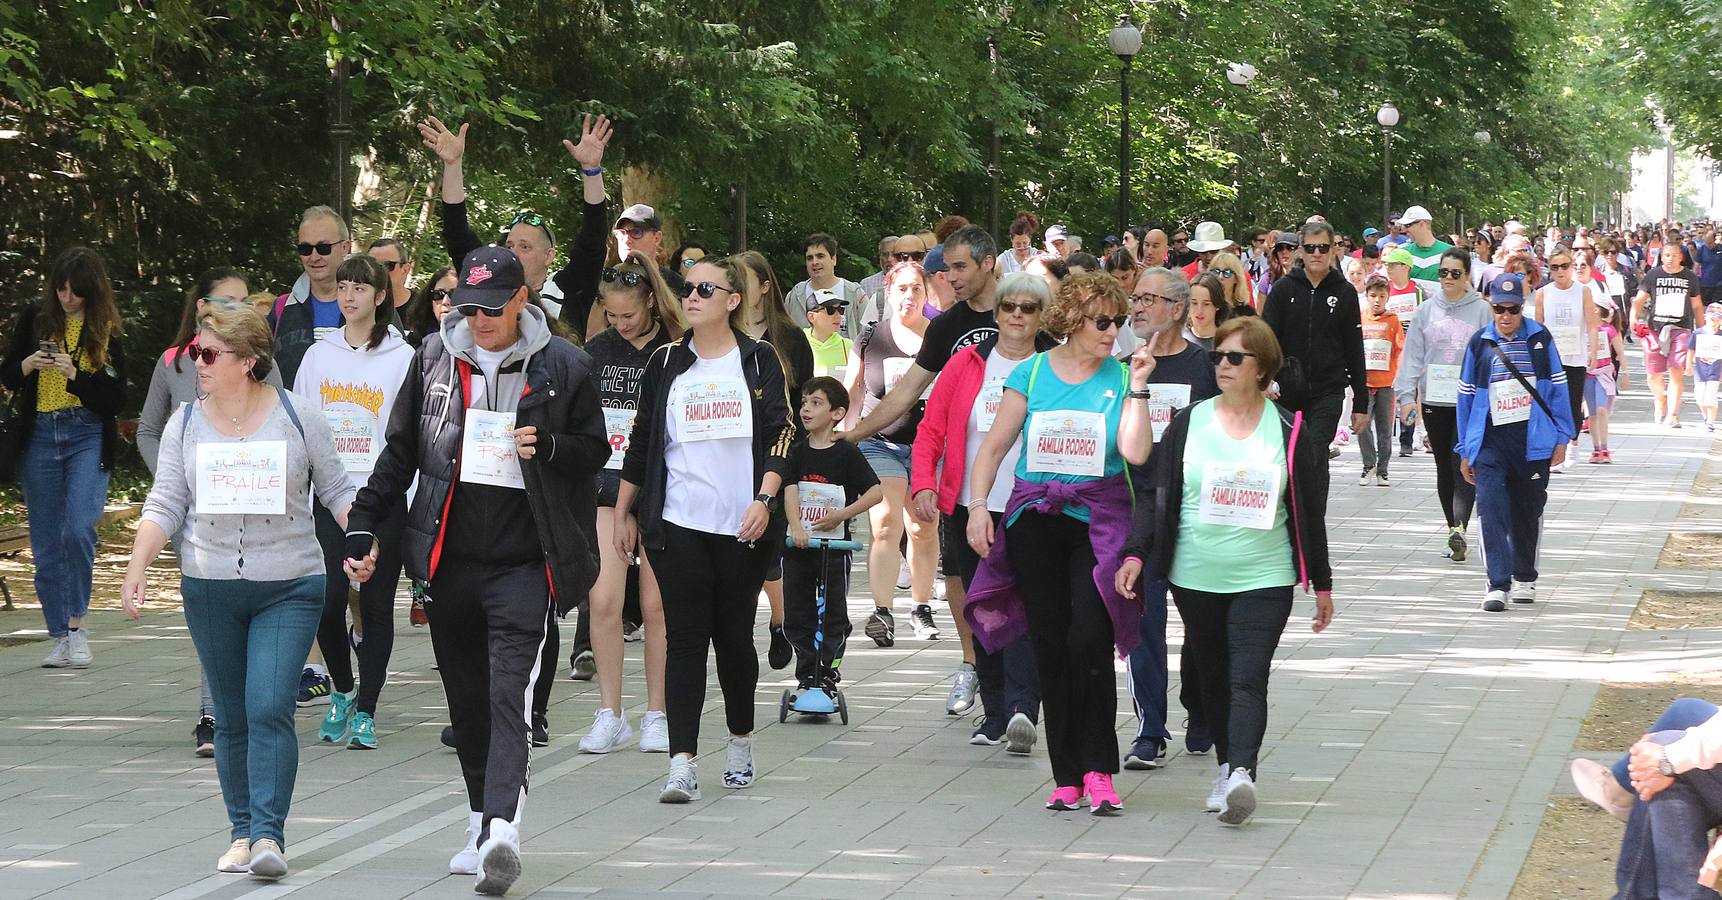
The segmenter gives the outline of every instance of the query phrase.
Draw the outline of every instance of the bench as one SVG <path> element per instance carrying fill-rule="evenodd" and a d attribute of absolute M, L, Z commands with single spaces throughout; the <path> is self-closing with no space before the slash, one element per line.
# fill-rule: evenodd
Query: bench
<path fill-rule="evenodd" d="M 29 547 L 28 527 L 24 526 L 0 527 L 0 557 L 11 557 Z M 4 575 L 0 575 L 0 594 L 4 599 L 4 605 L 0 606 L 0 610 L 7 611 L 15 609 Z"/>

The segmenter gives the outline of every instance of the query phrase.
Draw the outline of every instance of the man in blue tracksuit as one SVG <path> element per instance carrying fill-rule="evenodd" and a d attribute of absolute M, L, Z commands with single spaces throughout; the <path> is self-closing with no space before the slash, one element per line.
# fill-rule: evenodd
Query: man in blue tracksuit
<path fill-rule="evenodd" d="M 1457 403 L 1458 449 L 1465 478 L 1476 485 L 1488 580 L 1483 610 L 1493 612 L 1505 611 L 1507 600 L 1528 604 L 1535 601 L 1536 559 L 1550 467 L 1564 460 L 1567 442 L 1577 437 L 1568 400 L 1568 387 L 1552 334 L 1544 326 L 1524 316 L 1525 291 L 1521 275 L 1498 275 L 1490 287 L 1494 319 L 1470 340 L 1461 370 Z"/>

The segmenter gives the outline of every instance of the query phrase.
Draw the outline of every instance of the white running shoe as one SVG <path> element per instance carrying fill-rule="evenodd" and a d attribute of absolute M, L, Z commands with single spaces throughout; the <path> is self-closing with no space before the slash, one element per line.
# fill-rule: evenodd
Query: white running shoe
<path fill-rule="evenodd" d="M 1525 604 L 1535 603 L 1536 598 L 1536 582 L 1523 582 L 1513 581 L 1509 595 L 1512 603 Z"/>
<path fill-rule="evenodd" d="M 1218 766 L 1216 777 L 1212 781 L 1210 793 L 1205 802 L 1205 811 L 1217 813 L 1223 809 L 1230 770 L 1229 764 L 1223 763 Z"/>
<path fill-rule="evenodd" d="M 1255 785 L 1248 768 L 1238 768 L 1231 771 L 1227 779 L 1218 818 L 1222 824 L 1234 826 L 1243 824 L 1255 811 L 1257 804 Z"/>
<path fill-rule="evenodd" d="M 978 687 L 978 677 L 973 665 L 969 663 L 962 663 L 954 676 L 954 684 L 947 698 L 946 711 L 949 716 L 961 716 L 969 712 L 975 704 Z"/>
<path fill-rule="evenodd" d="M 86 668 L 93 662 L 93 656 L 89 644 L 89 632 L 87 627 L 70 631 L 68 637 L 69 642 L 68 649 L 69 667 L 76 668 Z"/>
<path fill-rule="evenodd" d="M 57 640 L 54 649 L 42 662 L 40 667 L 47 668 L 66 668 L 71 666 L 70 649 L 71 640 L 69 634 Z"/>
<path fill-rule="evenodd" d="M 619 716 L 609 708 L 600 708 L 596 714 L 593 727 L 579 740 L 579 752 L 591 754 L 605 754 L 625 746 L 633 737 L 633 731 L 623 716 Z"/>
<path fill-rule="evenodd" d="M 751 737 L 741 737 L 729 736 L 728 741 L 726 766 L 723 778 L 725 787 L 731 789 L 740 789 L 748 787 L 753 783 L 755 777 L 753 760 L 751 749 L 753 741 Z"/>
<path fill-rule="evenodd" d="M 670 750 L 666 716 L 664 711 L 648 711 L 642 715 L 638 751 L 650 753 L 666 753 Z"/>
<path fill-rule="evenodd" d="M 701 799 L 696 765 L 692 757 L 672 757 L 669 776 L 660 793 L 659 802 L 675 804 L 684 803 Z"/>
<path fill-rule="evenodd" d="M 512 823 L 499 817 L 490 821 L 490 836 L 479 849 L 479 869 L 474 889 L 477 894 L 498 896 L 505 894 L 521 873 L 518 831 Z"/>
<path fill-rule="evenodd" d="M 1036 724 L 1024 713 L 1019 711 L 1013 714 L 1006 725 L 1006 751 L 1011 754 L 1026 755 L 1030 753 L 1038 738 Z"/>
<path fill-rule="evenodd" d="M 448 866 L 450 874 L 477 875 L 480 867 L 480 860 L 477 840 L 482 827 L 482 812 L 474 811 L 469 813 L 469 824 L 466 830 L 466 845 L 451 858 Z"/>
<path fill-rule="evenodd" d="M 1610 769 L 1590 759 L 1578 758 L 1571 761 L 1569 770 L 1572 780 L 1580 795 L 1623 823 L 1628 819 L 1635 797 L 1618 783 Z"/>

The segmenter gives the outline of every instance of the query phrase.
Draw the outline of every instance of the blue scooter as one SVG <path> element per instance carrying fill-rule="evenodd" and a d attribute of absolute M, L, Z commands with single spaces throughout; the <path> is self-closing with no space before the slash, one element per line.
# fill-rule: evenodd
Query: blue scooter
<path fill-rule="evenodd" d="M 847 706 L 842 692 L 833 687 L 827 692 L 828 672 L 823 665 L 824 626 L 826 617 L 827 589 L 824 576 L 831 550 L 857 551 L 863 548 L 859 541 L 816 538 L 809 541 L 809 548 L 817 546 L 821 554 L 816 581 L 816 618 L 813 641 L 816 664 L 813 685 L 803 690 L 784 690 L 780 705 L 780 723 L 786 722 L 791 712 L 806 716 L 827 717 L 835 713 L 845 726 L 848 722 Z M 786 538 L 786 545 L 792 549 L 797 549 L 791 540 Z"/>

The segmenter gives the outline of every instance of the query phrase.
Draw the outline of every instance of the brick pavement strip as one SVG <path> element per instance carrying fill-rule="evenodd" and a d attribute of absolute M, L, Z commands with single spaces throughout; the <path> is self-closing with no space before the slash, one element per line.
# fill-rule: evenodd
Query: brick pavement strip
<path fill-rule="evenodd" d="M 757 785 L 737 794 L 718 787 L 722 748 L 707 741 L 705 802 L 679 808 L 654 802 L 666 758 L 629 751 L 588 758 L 574 748 L 597 703 L 593 686 L 559 679 L 552 708 L 553 745 L 537 753 L 524 833 L 525 873 L 514 896 L 768 895 L 805 897 L 976 896 L 1504 897 L 1513 884 L 1551 793 L 1568 794 L 1563 764 L 1600 679 L 1678 667 L 1716 649 L 1714 633 L 1661 642 L 1624 634 L 1635 600 L 1644 588 L 1722 589 L 1714 575 L 1653 570 L 1657 556 L 1710 444 L 1699 429 L 1672 432 L 1628 424 L 1615 426 L 1619 462 L 1553 477 L 1537 606 L 1481 614 L 1481 552 L 1460 566 L 1441 559 L 1430 456 L 1394 460 L 1392 489 L 1354 486 L 1355 449 L 1336 460 L 1332 512 L 1340 617 L 1325 636 L 1307 632 L 1311 603 L 1300 598 L 1275 667 L 1258 818 L 1244 829 L 1226 830 L 1200 811 L 1214 758 L 1184 754 L 1177 738 L 1167 769 L 1118 776 L 1128 812 L 1111 821 L 1041 810 L 1050 775 L 1043 748 L 1027 759 L 966 744 L 971 721 L 943 715 L 944 680 L 960 659 L 956 641 L 904 642 L 887 651 L 858 640 L 843 665 L 853 725 L 774 720 L 783 680 L 767 670 L 758 695 Z M 158 610 L 134 625 L 109 612 L 91 617 L 97 666 L 85 671 L 36 669 L 43 643 L 0 650 L 0 802 L 0 896 L 19 897 L 468 897 L 471 879 L 443 874 L 462 837 L 464 799 L 453 754 L 437 742 L 445 713 L 425 630 L 408 628 L 402 603 L 392 678 L 383 695 L 378 752 L 350 752 L 315 744 L 318 709 L 300 714 L 301 770 L 288 832 L 294 875 L 273 887 L 212 873 L 227 832 L 213 766 L 188 752 L 197 695 L 196 661 L 181 618 Z M 627 706 L 636 721 L 643 702 L 638 645 L 629 645 Z M 36 611 L 0 616 L 0 631 L 41 630 Z M 1120 746 L 1135 733 L 1120 672 Z M 1626 422 L 1646 418 L 1641 394 L 1622 403 Z M 709 704 L 704 733 L 722 734 L 722 714 Z M 861 594 L 850 605 L 859 624 L 872 604 Z"/>

